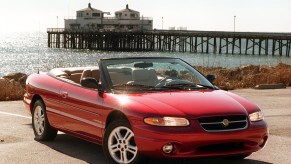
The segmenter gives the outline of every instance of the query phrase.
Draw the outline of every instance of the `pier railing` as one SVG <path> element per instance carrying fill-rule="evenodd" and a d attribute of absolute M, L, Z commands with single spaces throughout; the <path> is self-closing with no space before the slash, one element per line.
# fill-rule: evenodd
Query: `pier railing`
<path fill-rule="evenodd" d="M 49 33 L 61 33 L 65 32 L 65 29 L 63 28 L 48 28 L 47 31 Z"/>
<path fill-rule="evenodd" d="M 100 18 L 98 19 L 112 20 L 120 20 L 120 18 L 112 17 L 102 17 L 104 18 Z M 139 17 L 141 18 L 137 18 L 137 20 L 153 20 L 153 18 L 151 17 Z M 71 16 L 63 18 L 66 20 L 70 20 L 71 19 L 75 20 L 78 18 L 74 16 Z"/>
<path fill-rule="evenodd" d="M 255 32 L 238 32 L 216 31 L 199 31 L 177 30 L 173 30 L 125 31 L 102 31 L 87 29 L 81 29 L 69 30 L 61 28 L 50 28 L 47 30 L 48 36 L 48 47 L 59 48 L 90 49 L 116 51 L 153 51 L 184 52 L 200 53 L 239 54 L 278 55 L 290 56 L 291 42 L 291 33 L 277 33 Z"/>

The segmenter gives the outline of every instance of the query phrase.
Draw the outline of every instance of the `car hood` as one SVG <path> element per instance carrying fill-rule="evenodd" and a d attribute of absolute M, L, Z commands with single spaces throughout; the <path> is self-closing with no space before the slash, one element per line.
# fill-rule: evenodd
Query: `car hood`
<path fill-rule="evenodd" d="M 137 108 L 144 107 L 148 107 L 142 109 L 143 113 L 148 111 L 148 115 L 173 116 L 181 116 L 195 118 L 199 117 L 225 115 L 246 115 L 249 113 L 248 109 L 257 109 L 257 106 L 251 103 L 245 99 L 232 93 L 220 90 L 206 90 L 202 91 L 188 91 L 168 92 L 152 93 L 127 95 L 129 100 L 134 103 Z M 134 110 L 139 110 L 138 108 Z"/>

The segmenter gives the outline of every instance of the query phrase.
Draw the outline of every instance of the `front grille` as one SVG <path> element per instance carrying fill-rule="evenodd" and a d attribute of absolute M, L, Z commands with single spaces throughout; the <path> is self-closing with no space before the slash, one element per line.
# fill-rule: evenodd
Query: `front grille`
<path fill-rule="evenodd" d="M 208 132 L 212 132 L 229 131 L 234 131 L 239 130 L 246 129 L 248 125 L 247 117 L 246 116 L 238 115 L 236 116 L 223 116 L 207 117 L 198 119 L 199 122 L 203 129 Z"/>

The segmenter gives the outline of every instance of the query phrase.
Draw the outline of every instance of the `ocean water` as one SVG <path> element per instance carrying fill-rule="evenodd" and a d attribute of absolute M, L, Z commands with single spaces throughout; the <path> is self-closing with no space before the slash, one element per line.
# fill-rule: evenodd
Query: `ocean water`
<path fill-rule="evenodd" d="M 260 55 L 248 55 L 216 54 L 196 53 L 164 52 L 111 52 L 103 51 L 81 50 L 47 48 L 47 32 L 23 32 L 21 33 L 0 33 L 0 77 L 9 73 L 20 72 L 30 74 L 38 71 L 47 71 L 50 69 L 58 67 L 92 66 L 97 65 L 98 60 L 102 58 L 121 57 L 140 57 L 145 56 L 156 57 L 161 56 L 174 57 L 178 57 L 183 59 L 189 63 L 196 66 L 202 66 L 215 67 L 217 66 L 229 68 L 238 67 L 249 64 L 258 65 L 262 64 L 271 66 L 275 66 L 280 62 L 291 64 L 291 57 L 285 57 Z"/>

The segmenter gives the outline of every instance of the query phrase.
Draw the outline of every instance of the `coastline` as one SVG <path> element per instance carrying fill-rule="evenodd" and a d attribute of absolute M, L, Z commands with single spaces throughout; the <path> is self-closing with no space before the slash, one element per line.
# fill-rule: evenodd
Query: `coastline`
<path fill-rule="evenodd" d="M 230 90 L 234 89 L 249 88 L 254 88 L 258 85 L 265 84 L 282 84 L 288 87 L 291 85 L 291 65 L 280 63 L 273 67 L 265 65 L 246 65 L 239 67 L 235 68 L 231 68 L 213 67 L 212 68 L 206 67 L 194 67 L 198 70 L 205 75 L 210 74 L 214 74 L 218 78 L 214 82 L 214 84 L 224 89 Z"/>
<path fill-rule="evenodd" d="M 216 79 L 213 84 L 225 90 L 229 90 L 247 88 L 254 88 L 258 85 L 275 85 L 279 84 L 286 87 L 291 86 L 291 65 L 280 63 L 277 66 L 273 67 L 265 65 L 245 65 L 240 67 L 234 68 L 215 67 L 211 67 L 195 66 L 196 69 L 205 75 L 212 74 L 216 75 Z M 23 73 L 12 73 L 7 75 L 0 78 L 0 101 L 22 100 L 23 96 L 25 92 L 25 82 L 28 76 Z M 263 89 L 272 89 L 270 88 L 260 88 Z"/>

